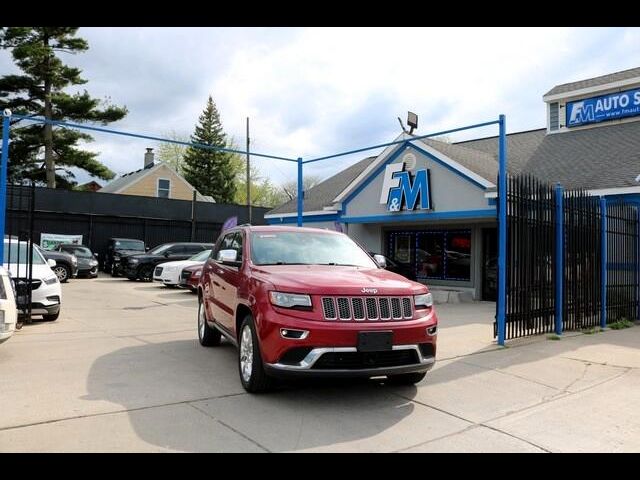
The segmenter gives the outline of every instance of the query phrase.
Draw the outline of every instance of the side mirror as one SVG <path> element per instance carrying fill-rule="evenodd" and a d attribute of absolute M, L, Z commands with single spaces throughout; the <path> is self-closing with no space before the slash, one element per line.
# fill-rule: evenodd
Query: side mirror
<path fill-rule="evenodd" d="M 52 259 L 48 259 L 47 262 L 48 266 L 53 267 L 55 267 L 57 263 L 56 260 Z"/>
<path fill-rule="evenodd" d="M 170 256 L 170 252 L 166 251 L 165 251 L 163 255 L 166 259 L 167 258 Z"/>
<path fill-rule="evenodd" d="M 383 255 L 377 254 L 373 256 L 376 263 L 377 263 L 379 267 L 384 269 L 385 268 L 387 267 L 386 259 Z"/>
<path fill-rule="evenodd" d="M 145 247 L 145 252 L 148 252 L 150 249 L 150 247 L 146 246 Z"/>
<path fill-rule="evenodd" d="M 219 250 L 217 257 L 217 261 L 218 261 L 224 264 L 237 264 L 237 251 L 232 249 Z"/>
<path fill-rule="evenodd" d="M 96 259 L 99 258 L 99 254 L 98 253 L 94 253 L 93 255 Z"/>

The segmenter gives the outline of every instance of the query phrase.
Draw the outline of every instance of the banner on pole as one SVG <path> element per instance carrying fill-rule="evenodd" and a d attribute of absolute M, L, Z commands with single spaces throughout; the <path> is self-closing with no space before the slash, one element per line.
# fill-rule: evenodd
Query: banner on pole
<path fill-rule="evenodd" d="M 82 245 L 83 235 L 71 235 L 57 234 L 41 233 L 40 245 L 43 249 L 47 250 L 51 250 L 55 249 L 58 245 L 63 244 L 71 244 Z"/>

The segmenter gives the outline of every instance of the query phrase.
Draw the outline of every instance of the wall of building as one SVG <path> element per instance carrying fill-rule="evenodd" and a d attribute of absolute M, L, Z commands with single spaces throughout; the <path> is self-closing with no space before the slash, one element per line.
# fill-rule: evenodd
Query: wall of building
<path fill-rule="evenodd" d="M 193 189 L 166 166 L 162 165 L 147 176 L 139 180 L 118 193 L 129 195 L 134 195 L 152 197 L 157 197 L 157 192 L 158 178 L 169 179 L 171 183 L 170 188 L 170 194 L 169 198 L 183 200 L 192 200 Z"/>

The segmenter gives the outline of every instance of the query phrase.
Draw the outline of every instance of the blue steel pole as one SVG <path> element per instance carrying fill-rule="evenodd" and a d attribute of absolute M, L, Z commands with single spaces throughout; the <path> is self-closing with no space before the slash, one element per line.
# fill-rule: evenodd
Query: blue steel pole
<path fill-rule="evenodd" d="M 300 156 L 297 160 L 298 166 L 297 192 L 297 226 L 300 227 L 303 225 L 303 204 L 304 200 L 303 181 L 303 160 Z"/>
<path fill-rule="evenodd" d="M 607 322 L 607 261 L 608 263 L 607 254 L 608 247 L 607 244 L 607 202 L 605 197 L 601 197 L 600 200 L 601 222 L 601 328 L 606 328 Z"/>
<path fill-rule="evenodd" d="M 498 228 L 499 244 L 498 267 L 498 291 L 497 322 L 498 344 L 504 346 L 505 342 L 506 326 L 506 269 L 507 239 L 507 190 L 506 167 L 507 162 L 506 141 L 506 119 L 505 115 L 499 115 L 499 165 L 498 188 Z"/>
<path fill-rule="evenodd" d="M 557 183 L 555 190 L 555 200 L 556 204 L 555 213 L 555 262 L 556 266 L 555 273 L 555 333 L 560 336 L 563 331 L 563 307 L 564 269 L 564 202 L 563 187 Z"/>
<path fill-rule="evenodd" d="M 10 126 L 11 112 L 7 110 L 3 114 L 3 124 L 2 147 L 0 170 L 0 231 L 4 239 L 5 230 L 6 210 L 7 179 L 9 142 Z M 0 264 L 4 264 L 4 240 L 0 241 Z"/>

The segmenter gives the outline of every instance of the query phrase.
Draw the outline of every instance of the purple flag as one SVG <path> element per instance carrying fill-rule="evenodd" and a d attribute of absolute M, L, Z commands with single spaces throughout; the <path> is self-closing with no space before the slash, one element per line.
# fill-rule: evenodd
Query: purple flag
<path fill-rule="evenodd" d="M 231 217 L 226 220 L 225 221 L 222 227 L 223 232 L 236 226 L 237 226 L 238 218 L 237 216 L 233 216 L 235 217 Z"/>

